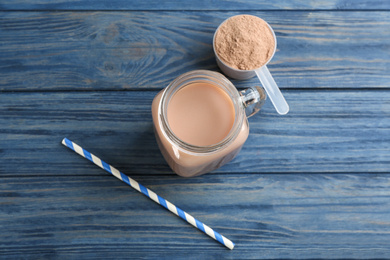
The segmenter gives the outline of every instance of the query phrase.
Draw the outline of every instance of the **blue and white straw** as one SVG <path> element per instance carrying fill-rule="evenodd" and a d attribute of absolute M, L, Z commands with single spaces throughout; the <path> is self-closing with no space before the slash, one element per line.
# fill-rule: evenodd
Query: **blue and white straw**
<path fill-rule="evenodd" d="M 86 158 L 95 164 L 113 175 L 120 180 L 126 183 L 138 191 L 164 207 L 173 213 L 189 223 L 203 232 L 212 238 L 216 240 L 230 249 L 233 249 L 235 245 L 232 241 L 223 236 L 206 225 L 196 219 L 189 214 L 182 210 L 163 198 L 158 195 L 149 189 L 140 184 L 131 178 L 122 173 L 112 166 L 106 163 L 94 155 L 90 153 L 75 143 L 71 141 L 66 138 L 62 139 L 62 144 L 66 146 L 85 158 Z"/>

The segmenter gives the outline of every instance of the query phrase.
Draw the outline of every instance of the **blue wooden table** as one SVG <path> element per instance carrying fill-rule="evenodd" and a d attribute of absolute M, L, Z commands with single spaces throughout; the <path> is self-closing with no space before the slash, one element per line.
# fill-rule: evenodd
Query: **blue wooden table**
<path fill-rule="evenodd" d="M 24 1 L 0 0 L 0 259 L 96 259 L 100 258 L 193 259 L 330 258 L 390 258 L 390 2 L 361 0 L 325 1 L 166 1 L 59 1 Z M 179 75 L 190 70 L 203 69 L 219 71 L 212 52 L 212 37 L 217 26 L 226 18 L 243 12 L 264 18 L 274 28 L 278 41 L 278 48 L 269 68 L 290 106 L 289 115 L 279 117 L 268 100 L 263 110 L 250 119 L 250 135 L 240 154 L 231 163 L 209 174 L 194 178 L 182 178 L 172 172 L 159 152 L 153 133 L 150 107 L 154 95 Z M 237 243 L 235 249 L 229 250 L 105 172 L 61 145 L 63 137 L 69 138 Z M 258 84 L 256 78 L 244 81 L 231 80 L 239 88 Z"/>

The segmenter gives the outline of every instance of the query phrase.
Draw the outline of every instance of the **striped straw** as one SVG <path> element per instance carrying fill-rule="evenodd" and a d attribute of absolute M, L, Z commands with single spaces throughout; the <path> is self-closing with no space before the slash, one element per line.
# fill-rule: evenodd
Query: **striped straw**
<path fill-rule="evenodd" d="M 75 143 L 71 141 L 66 138 L 62 139 L 62 144 L 66 146 L 85 158 L 86 158 L 95 164 L 113 175 L 120 180 L 126 183 L 141 193 L 148 197 L 168 210 L 178 216 L 203 232 L 212 238 L 224 245 L 228 248 L 232 250 L 235 245 L 232 241 L 223 236 L 206 225 L 196 219 L 189 214 L 182 210 L 163 198 L 158 195 L 149 189 L 145 187 L 126 175 L 116 169 L 112 166 L 106 163 L 94 155 L 90 153 Z"/>

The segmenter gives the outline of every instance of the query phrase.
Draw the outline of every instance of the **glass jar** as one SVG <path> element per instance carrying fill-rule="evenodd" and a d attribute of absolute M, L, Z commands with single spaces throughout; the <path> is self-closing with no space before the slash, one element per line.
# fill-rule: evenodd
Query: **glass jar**
<path fill-rule="evenodd" d="M 181 75 L 174 80 L 164 89 L 157 94 L 152 103 L 152 114 L 156 139 L 160 149 L 165 159 L 174 172 L 183 177 L 194 177 L 214 170 L 222 166 L 230 161 L 239 153 L 249 134 L 249 127 L 247 118 L 258 112 L 265 101 L 266 95 L 263 89 L 259 87 L 251 87 L 240 92 L 239 93 L 235 87 L 226 77 L 219 73 L 206 70 L 195 70 Z M 193 83 L 202 83 L 211 84 L 217 87 L 223 91 L 229 96 L 234 108 L 234 121 L 229 133 L 220 142 L 206 146 L 199 146 L 187 143 L 177 137 L 171 128 L 168 122 L 167 115 L 168 106 L 170 101 L 179 90 Z"/>

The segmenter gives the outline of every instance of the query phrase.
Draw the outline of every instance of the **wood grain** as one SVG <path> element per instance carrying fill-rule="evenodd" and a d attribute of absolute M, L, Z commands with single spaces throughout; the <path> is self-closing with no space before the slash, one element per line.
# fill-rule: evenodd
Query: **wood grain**
<path fill-rule="evenodd" d="M 52 1 L 48 0 L 21 1 L 3 0 L 0 5 L 0 10 L 156 10 L 160 11 L 165 10 L 202 10 L 206 11 L 215 10 L 240 10 L 244 11 L 251 10 L 298 10 L 302 9 L 307 10 L 357 10 L 361 9 L 366 10 L 390 10 L 390 5 L 388 1 L 368 0 L 333 0 L 323 1 L 313 0 L 271 1 L 260 1 L 256 0 L 244 1 L 231 1 L 227 0 L 209 1 L 204 0 L 196 1 L 160 1 L 156 0 L 136 1 L 113 0 L 109 1 L 99 0 L 94 1 L 56 0 Z"/>
<path fill-rule="evenodd" d="M 131 89 L 161 89 L 179 75 L 190 70 L 201 69 L 218 70 L 212 49 L 212 39 L 214 31 L 222 21 L 239 12 L 142 12 L 3 12 L 0 18 L 0 91 L 116 90 Z M 387 12 L 277 12 L 265 12 L 258 11 L 249 13 L 265 18 L 275 29 L 278 41 L 278 50 L 268 67 L 282 89 L 295 88 L 355 89 L 360 88 L 388 89 L 390 85 L 390 51 L 388 43 L 390 36 L 390 17 Z M 243 87 L 249 84 L 259 84 L 257 78 L 246 81 L 236 81 L 237 87 Z"/>
<path fill-rule="evenodd" d="M 286 1 L 203 1 L 146 1 L 1 0 L 0 8 L 0 259 L 271 259 L 388 258 L 390 254 L 390 189 L 390 15 L 390 2 L 374 0 Z M 290 105 L 290 113 L 286 116 L 278 116 L 268 100 L 261 113 L 250 118 L 250 136 L 236 159 L 214 172 L 191 179 L 179 177 L 171 171 L 160 154 L 153 134 L 150 106 L 154 96 L 178 75 L 194 69 L 218 70 L 214 59 L 211 42 L 215 29 L 225 18 L 242 13 L 249 13 L 263 18 L 271 24 L 277 35 L 278 49 L 269 67 Z M 68 137 L 237 243 L 235 249 L 230 251 L 156 204 L 60 144 L 63 137 Z M 232 82 L 240 88 L 260 83 L 255 79 Z"/>
<path fill-rule="evenodd" d="M 159 151 L 154 137 L 150 107 L 156 91 L 122 91 L 118 92 L 2 93 L 0 97 L 0 161 L 0 175 L 5 176 L 12 176 L 16 173 L 20 176 L 47 175 L 69 175 L 80 174 L 85 175 L 104 174 L 93 165 L 61 145 L 61 141 L 65 136 L 129 175 L 162 174 L 173 174 L 166 164 Z M 357 172 L 388 173 L 390 169 L 390 91 L 301 91 L 285 90 L 285 96 L 290 106 L 290 114 L 280 117 L 268 101 L 260 113 L 250 118 L 250 135 L 238 157 L 226 166 L 216 171 L 222 173 L 292 173 L 297 172 L 316 173 L 327 172 L 342 173 Z"/>
<path fill-rule="evenodd" d="M 173 176 L 139 176 L 137 180 L 234 241 L 237 245 L 233 251 L 228 250 L 150 200 L 111 176 L 68 177 L 0 178 L 0 224 L 2 231 L 0 238 L 0 257 L 5 258 L 110 258 L 204 259 L 323 258 L 385 258 L 389 255 L 390 225 L 389 219 L 390 207 L 390 174 L 341 174 L 302 175 L 298 174 L 245 175 L 239 174 L 229 175 L 215 174 L 189 179 Z"/>

